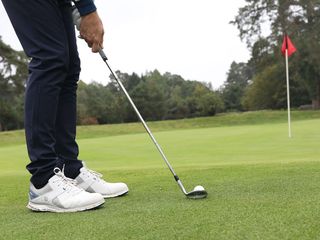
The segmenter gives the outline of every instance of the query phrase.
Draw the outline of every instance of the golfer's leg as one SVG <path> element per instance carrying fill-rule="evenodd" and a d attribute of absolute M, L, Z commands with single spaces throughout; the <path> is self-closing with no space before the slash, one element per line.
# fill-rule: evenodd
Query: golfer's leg
<path fill-rule="evenodd" d="M 59 101 L 57 113 L 56 126 L 56 142 L 55 149 L 59 156 L 63 161 L 65 165 L 64 171 L 66 176 L 74 178 L 80 173 L 79 169 L 82 167 L 82 163 L 78 159 L 78 146 L 75 140 L 76 136 L 76 99 L 77 83 L 79 79 L 80 67 L 80 60 L 78 54 L 75 33 L 75 28 L 73 24 L 70 5 L 62 5 L 60 7 L 68 40 L 69 50 L 69 71 L 63 83 L 59 97 Z"/>
<path fill-rule="evenodd" d="M 25 126 L 27 146 L 29 155 L 31 162 L 27 167 L 32 175 L 31 182 L 38 188 L 44 186 L 53 174 L 53 169 L 57 163 L 57 156 L 55 150 L 55 132 L 56 116 L 61 86 L 67 75 L 68 69 L 69 50 L 68 50 L 66 34 L 60 10 L 56 0 L 47 0 L 43 1 L 35 0 L 2 0 L 2 1 L 20 41 L 27 55 L 32 58 L 29 67 L 29 77 L 27 84 L 25 99 Z"/>

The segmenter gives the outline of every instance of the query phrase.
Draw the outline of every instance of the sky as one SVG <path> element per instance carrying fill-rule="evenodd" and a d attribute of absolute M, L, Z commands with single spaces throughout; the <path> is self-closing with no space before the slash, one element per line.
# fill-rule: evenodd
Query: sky
<path fill-rule="evenodd" d="M 237 27 L 228 23 L 237 15 L 238 9 L 244 5 L 245 0 L 227 0 L 223 1 L 201 0 L 96 0 L 95 3 L 105 28 L 104 49 L 109 59 L 109 63 L 114 71 L 119 70 L 130 74 L 134 72 L 140 75 L 156 69 L 163 73 L 167 72 L 180 75 L 187 80 L 195 80 L 203 82 L 211 82 L 215 89 L 219 88 L 226 79 L 232 61 L 245 62 L 251 57 L 245 43 L 240 41 L 239 34 Z M 81 71 L 80 79 L 88 83 L 94 81 L 104 84 L 108 83 L 110 73 L 98 54 L 92 53 L 83 40 L 78 39 L 78 47 L 81 60 Z M 23 50 L 10 23 L 2 4 L 0 4 L 0 35 L 3 41 L 17 50 Z"/>

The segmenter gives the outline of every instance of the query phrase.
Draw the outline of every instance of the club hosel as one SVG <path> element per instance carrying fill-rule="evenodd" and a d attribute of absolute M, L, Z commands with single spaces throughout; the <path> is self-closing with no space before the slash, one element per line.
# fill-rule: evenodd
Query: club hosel
<path fill-rule="evenodd" d="M 186 195 L 187 195 L 187 193 L 183 185 L 179 179 L 177 175 L 174 176 L 174 177 L 176 180 L 182 192 Z"/>

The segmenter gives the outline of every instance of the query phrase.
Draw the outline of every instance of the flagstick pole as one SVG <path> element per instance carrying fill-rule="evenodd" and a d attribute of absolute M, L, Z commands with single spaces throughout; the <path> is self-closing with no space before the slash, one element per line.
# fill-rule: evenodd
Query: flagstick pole
<path fill-rule="evenodd" d="M 289 74 L 288 57 L 288 49 L 285 50 L 286 67 L 286 75 L 287 91 L 287 101 L 288 117 L 288 135 L 290 139 L 292 137 L 291 132 L 291 120 L 290 103 L 290 96 L 289 79 Z"/>

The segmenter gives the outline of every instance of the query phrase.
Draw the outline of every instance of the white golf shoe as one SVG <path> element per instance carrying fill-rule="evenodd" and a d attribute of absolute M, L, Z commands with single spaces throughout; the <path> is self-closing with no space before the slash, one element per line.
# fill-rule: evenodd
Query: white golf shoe
<path fill-rule="evenodd" d="M 82 167 L 80 170 L 80 174 L 75 178 L 78 187 L 83 189 L 88 192 L 93 193 L 99 193 L 105 198 L 109 198 L 121 196 L 127 193 L 128 193 L 129 189 L 125 183 L 111 183 L 107 182 L 102 179 L 101 180 L 102 174 L 96 172 L 88 169 L 86 167 Z"/>
<path fill-rule="evenodd" d="M 56 168 L 54 170 L 55 175 L 50 178 L 48 182 L 42 189 L 37 189 L 30 183 L 29 202 L 26 207 L 34 211 L 53 212 L 74 212 L 87 210 L 91 209 L 96 208 L 103 204 L 105 201 L 101 194 L 97 193 L 89 193 L 80 188 L 75 185 L 77 183 L 71 179 L 66 177 L 60 169 Z"/>

